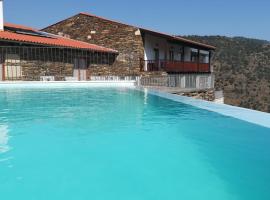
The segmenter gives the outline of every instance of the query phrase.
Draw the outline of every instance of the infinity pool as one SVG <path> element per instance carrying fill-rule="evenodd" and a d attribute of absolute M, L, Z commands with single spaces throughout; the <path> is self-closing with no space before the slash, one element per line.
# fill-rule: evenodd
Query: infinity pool
<path fill-rule="evenodd" d="M 184 104 L 131 89 L 73 88 L 52 88 L 14 89 L 0 89 L 0 199 L 9 200 L 160 200 L 270 200 L 270 129 L 255 125 L 239 120 Z"/>

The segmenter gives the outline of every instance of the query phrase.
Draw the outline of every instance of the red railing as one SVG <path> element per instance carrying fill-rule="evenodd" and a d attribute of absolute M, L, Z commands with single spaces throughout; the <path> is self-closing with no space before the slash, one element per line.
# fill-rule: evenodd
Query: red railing
<path fill-rule="evenodd" d="M 183 72 L 187 73 L 190 72 L 210 72 L 210 64 L 208 63 L 187 62 L 181 61 L 176 61 L 156 60 L 141 60 L 141 70 L 144 71 L 157 71 L 176 72 L 180 73 Z"/>

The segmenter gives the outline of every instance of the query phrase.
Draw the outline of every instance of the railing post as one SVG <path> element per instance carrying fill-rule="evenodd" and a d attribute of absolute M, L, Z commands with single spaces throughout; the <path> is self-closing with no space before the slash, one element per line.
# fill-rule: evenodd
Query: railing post
<path fill-rule="evenodd" d="M 2 81 L 5 81 L 5 63 L 3 61 L 2 68 Z"/>

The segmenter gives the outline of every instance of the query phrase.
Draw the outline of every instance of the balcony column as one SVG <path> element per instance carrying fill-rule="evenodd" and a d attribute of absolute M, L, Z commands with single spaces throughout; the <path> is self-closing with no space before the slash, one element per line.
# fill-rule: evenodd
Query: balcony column
<path fill-rule="evenodd" d="M 182 53 L 181 60 L 183 63 L 185 60 L 185 47 L 183 45 L 182 49 Z"/>
<path fill-rule="evenodd" d="M 197 62 L 197 72 L 199 72 L 200 58 L 200 49 L 198 49 Z"/>
<path fill-rule="evenodd" d="M 212 72 L 211 67 L 211 63 L 212 51 L 209 51 L 209 63 L 208 61 L 209 65 L 209 72 Z"/>

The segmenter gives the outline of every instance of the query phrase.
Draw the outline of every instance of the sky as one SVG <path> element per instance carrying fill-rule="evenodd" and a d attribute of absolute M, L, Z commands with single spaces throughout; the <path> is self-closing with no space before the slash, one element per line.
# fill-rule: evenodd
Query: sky
<path fill-rule="evenodd" d="M 37 28 L 42 28 L 74 15 L 80 12 L 88 12 L 96 15 L 130 24 L 152 29 L 158 31 L 176 35 L 213 35 L 240 36 L 268 40 L 270 41 L 270 0 L 135 0 L 131 1 L 127 0 L 4 0 L 4 13 L 5 21 L 30 26 Z"/>

